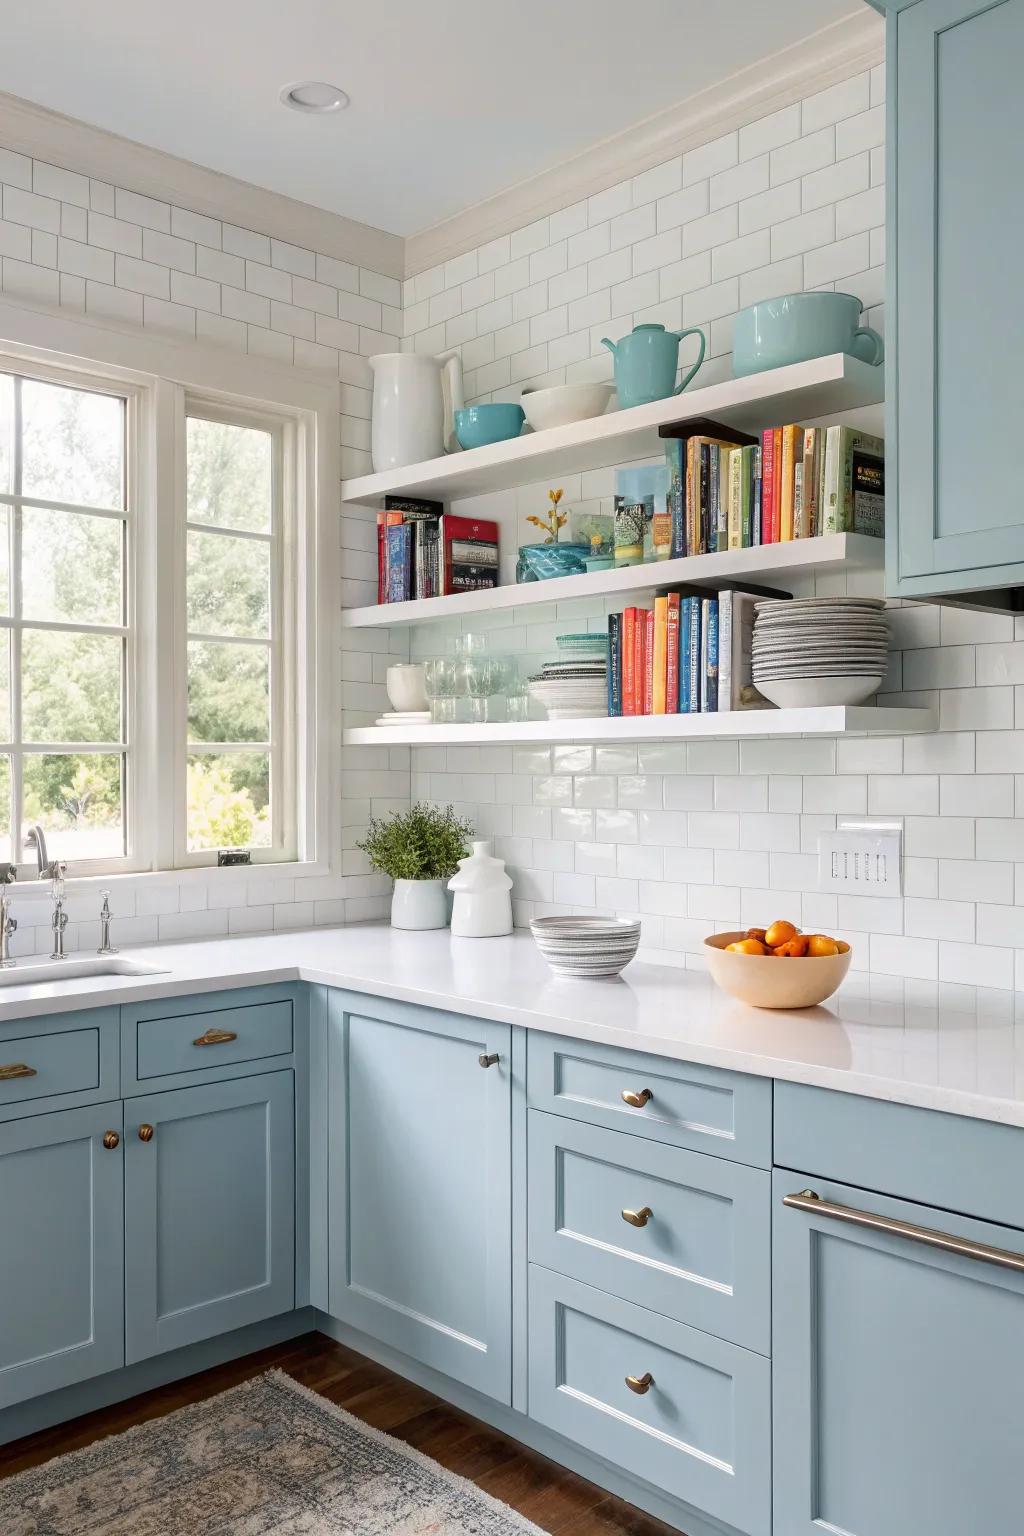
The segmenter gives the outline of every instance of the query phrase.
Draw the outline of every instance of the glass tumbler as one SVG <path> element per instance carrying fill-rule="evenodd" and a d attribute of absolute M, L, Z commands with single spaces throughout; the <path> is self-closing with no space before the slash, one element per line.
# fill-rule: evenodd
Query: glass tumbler
<path fill-rule="evenodd" d="M 424 684 L 430 706 L 432 722 L 440 724 L 454 723 L 456 719 L 456 701 L 459 694 L 459 666 L 456 658 L 452 657 L 429 658 L 424 664 Z"/>

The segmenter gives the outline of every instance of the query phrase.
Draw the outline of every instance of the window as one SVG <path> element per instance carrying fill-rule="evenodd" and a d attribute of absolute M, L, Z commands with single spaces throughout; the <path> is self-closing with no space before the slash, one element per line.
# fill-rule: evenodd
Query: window
<path fill-rule="evenodd" d="M 294 858 L 292 818 L 287 814 L 289 767 L 285 760 L 282 722 L 288 649 L 284 642 L 283 601 L 290 574 L 284 560 L 287 488 L 284 463 L 289 432 L 286 423 L 249 412 L 225 411 L 189 401 L 186 408 L 186 560 L 185 564 L 187 760 L 183 839 L 179 862 L 210 861 L 218 849 L 237 847 Z"/>
<path fill-rule="evenodd" d="M 131 748 L 130 672 L 133 654 L 128 554 L 133 516 L 128 430 L 130 400 L 124 393 L 74 387 L 55 378 L 0 372 L 0 812 L 0 856 L 18 863 L 35 855 L 24 836 L 31 825 L 40 824 L 53 854 L 83 867 L 126 857 L 131 793 L 128 759 Z"/>
<path fill-rule="evenodd" d="M 68 319 L 22 313 L 0 302 L 0 559 L 0 859 L 18 863 L 22 879 L 35 877 L 34 824 L 43 828 L 49 857 L 67 861 L 71 877 L 210 867 L 213 880 L 220 851 L 245 849 L 254 864 L 288 863 L 327 873 L 316 852 L 326 841 L 339 764 L 316 720 L 329 715 L 334 647 L 331 635 L 336 540 L 321 538 L 318 519 L 337 487 L 337 387 L 253 359 L 194 351 L 155 336 L 108 335 Z"/>

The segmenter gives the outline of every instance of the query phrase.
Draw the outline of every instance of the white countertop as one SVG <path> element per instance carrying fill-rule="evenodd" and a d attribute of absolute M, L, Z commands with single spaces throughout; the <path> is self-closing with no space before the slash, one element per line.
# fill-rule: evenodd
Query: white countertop
<path fill-rule="evenodd" d="M 1005 1123 L 1024 1126 L 1024 994 L 855 975 L 822 1007 L 788 1013 L 752 1009 L 720 993 L 705 973 L 638 959 L 615 981 L 571 981 L 554 978 L 526 932 L 491 940 L 452 939 L 447 931 L 409 934 L 379 923 L 125 950 L 124 958 L 162 968 L 160 975 L 88 978 L 54 984 L 4 986 L 0 994 L 0 1037 L 10 1021 L 72 1009 L 283 981 L 318 983 L 663 1055 L 668 1057 Z"/>

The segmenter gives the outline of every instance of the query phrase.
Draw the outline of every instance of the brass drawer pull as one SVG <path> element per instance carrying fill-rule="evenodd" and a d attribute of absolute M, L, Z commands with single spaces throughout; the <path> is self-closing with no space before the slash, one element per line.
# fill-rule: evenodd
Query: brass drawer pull
<path fill-rule="evenodd" d="M 154 1128 L 151 1124 L 143 1123 L 138 1128 L 138 1136 L 141 1141 L 147 1143 L 153 1140 L 154 1134 Z"/>
<path fill-rule="evenodd" d="M 116 1149 L 120 1143 L 120 1136 L 118 1132 L 114 1130 L 107 1130 L 102 1137 L 102 1144 L 105 1149 L 110 1150 Z"/>
<path fill-rule="evenodd" d="M 227 1030 L 211 1027 L 202 1035 L 193 1041 L 193 1045 L 199 1047 L 233 1042 L 238 1038 L 237 1033 Z"/>
<path fill-rule="evenodd" d="M 646 1087 L 638 1092 L 631 1090 L 622 1090 L 621 1095 L 622 1101 L 631 1107 L 639 1109 L 644 1108 L 653 1096 L 652 1091 Z"/>
<path fill-rule="evenodd" d="M 646 1206 L 638 1210 L 634 1210 L 626 1208 L 621 1211 L 623 1220 L 634 1227 L 641 1228 L 645 1227 L 654 1214 L 650 1207 Z"/>
<path fill-rule="evenodd" d="M 37 1071 L 28 1065 L 16 1063 L 0 1066 L 0 1081 L 8 1081 L 17 1079 L 33 1077 L 37 1075 Z"/>
<path fill-rule="evenodd" d="M 784 1206 L 921 1243 L 932 1248 L 1024 1273 L 1024 1254 L 1000 1248 L 896 1219 L 823 1200 L 814 1190 L 806 1189 L 798 1194 L 788 1195 L 783 1199 Z"/>
<path fill-rule="evenodd" d="M 650 1371 L 639 1377 L 629 1375 L 625 1376 L 625 1383 L 632 1392 L 638 1395 L 645 1395 L 654 1383 L 654 1379 Z"/>
<path fill-rule="evenodd" d="M 481 1054 L 478 1057 L 478 1062 L 481 1068 L 489 1068 L 499 1063 L 501 1056 L 497 1053 Z"/>

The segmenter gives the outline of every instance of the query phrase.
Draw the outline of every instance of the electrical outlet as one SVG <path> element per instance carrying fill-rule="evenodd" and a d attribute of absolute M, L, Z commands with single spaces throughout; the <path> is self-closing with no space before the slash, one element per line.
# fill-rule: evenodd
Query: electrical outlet
<path fill-rule="evenodd" d="M 842 826 L 834 832 L 818 834 L 819 888 L 831 893 L 894 897 L 902 896 L 901 869 L 901 850 L 902 830 L 899 826 L 863 822 Z"/>

